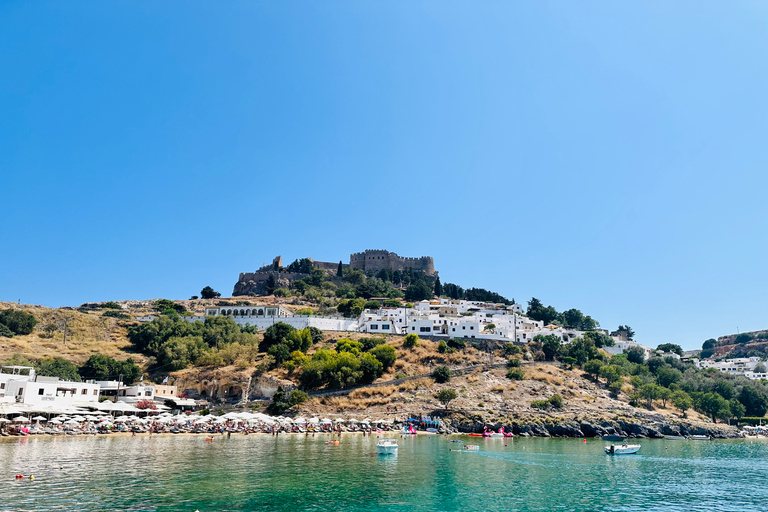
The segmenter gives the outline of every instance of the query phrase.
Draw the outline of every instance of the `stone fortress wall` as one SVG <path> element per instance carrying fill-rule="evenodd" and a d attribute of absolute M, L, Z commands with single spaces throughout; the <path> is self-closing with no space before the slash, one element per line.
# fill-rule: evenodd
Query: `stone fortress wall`
<path fill-rule="evenodd" d="M 402 271 L 409 268 L 414 270 L 421 271 L 428 275 L 435 275 L 434 261 L 432 257 L 424 256 L 416 258 L 406 257 L 401 257 L 395 253 L 384 250 L 367 250 L 360 253 L 353 253 L 350 257 L 350 267 L 359 270 L 366 272 L 374 272 L 385 269 L 396 271 Z"/>
<path fill-rule="evenodd" d="M 436 274 L 432 257 L 424 257 L 414 258 L 402 257 L 392 252 L 384 250 L 366 250 L 366 251 L 350 255 L 350 263 L 341 265 L 343 269 L 350 268 L 370 273 L 384 269 L 404 271 L 408 268 L 419 271 L 431 276 Z M 234 287 L 233 296 L 239 296 L 252 294 L 261 295 L 266 295 L 266 284 L 270 275 L 274 275 L 278 283 L 278 287 L 288 287 L 292 282 L 307 276 L 308 274 L 283 271 L 282 256 L 277 256 L 271 264 L 265 265 L 254 272 L 240 273 L 239 278 Z M 338 269 L 338 262 L 324 262 L 312 260 L 313 268 L 323 270 L 332 277 L 335 277 Z"/>

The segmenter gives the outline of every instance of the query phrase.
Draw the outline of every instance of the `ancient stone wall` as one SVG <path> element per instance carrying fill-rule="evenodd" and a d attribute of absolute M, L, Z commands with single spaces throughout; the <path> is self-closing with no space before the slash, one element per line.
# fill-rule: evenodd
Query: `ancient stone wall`
<path fill-rule="evenodd" d="M 361 253 L 353 253 L 350 257 L 350 266 L 354 269 L 364 271 L 376 272 L 380 270 L 387 269 L 394 271 L 398 270 L 402 271 L 409 268 L 416 271 L 421 271 L 428 275 L 435 275 L 434 261 L 432 257 L 425 256 L 417 258 L 401 257 L 395 253 L 384 250 L 367 250 Z"/>

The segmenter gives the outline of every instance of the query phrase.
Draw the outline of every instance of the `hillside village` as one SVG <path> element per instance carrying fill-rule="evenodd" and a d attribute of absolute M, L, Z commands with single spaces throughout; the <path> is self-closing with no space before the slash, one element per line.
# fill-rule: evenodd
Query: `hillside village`
<path fill-rule="evenodd" d="M 713 431 L 713 421 L 753 414 L 763 416 L 768 408 L 765 331 L 705 341 L 701 353 L 685 353 L 676 345 L 667 343 L 655 348 L 638 343 L 627 325 L 611 331 L 574 309 L 561 313 L 533 298 L 526 307 L 491 292 L 445 285 L 454 297 L 446 296 L 430 258 L 404 258 L 382 251 L 353 254 L 349 265 L 295 260 L 290 281 L 283 278 L 280 257 L 258 277 L 263 293 L 224 298 L 209 287 L 190 300 L 113 301 L 56 309 L 0 302 L 12 328 L 0 324 L 0 353 L 7 355 L 0 370 L 0 414 L 90 409 L 100 411 L 185 410 L 235 407 L 274 407 L 282 392 L 298 398 L 281 406 L 297 414 L 376 413 L 382 416 L 396 412 L 441 415 L 466 429 L 482 428 L 483 423 L 504 424 L 532 435 L 579 435 L 637 428 L 638 436 L 684 429 Z M 469 292 L 502 300 L 497 302 L 459 298 Z M 447 403 L 435 397 L 453 389 Z M 415 274 L 409 265 L 423 267 Z"/>

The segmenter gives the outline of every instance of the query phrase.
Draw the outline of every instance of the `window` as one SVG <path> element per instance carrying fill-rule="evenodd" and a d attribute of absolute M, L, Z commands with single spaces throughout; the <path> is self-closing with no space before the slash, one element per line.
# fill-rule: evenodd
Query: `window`
<path fill-rule="evenodd" d="M 378 325 L 376 324 L 371 324 L 370 327 L 371 330 L 376 330 L 378 329 Z"/>
<path fill-rule="evenodd" d="M 0 389 L 5 389 L 5 383 L 0 383 Z"/>
<path fill-rule="evenodd" d="M 390 326 L 389 324 L 383 324 L 382 326 L 382 330 L 389 330 Z"/>
<path fill-rule="evenodd" d="M 429 327 L 420 327 L 420 332 L 431 332 L 431 328 Z"/>
<path fill-rule="evenodd" d="M 470 330 L 473 330 L 474 328 L 474 326 L 470 326 Z"/>
<path fill-rule="evenodd" d="M 38 395 L 44 395 L 44 388 L 39 388 L 38 393 Z"/>
<path fill-rule="evenodd" d="M 18 393 L 16 394 L 21 395 L 23 394 L 23 387 L 21 388 L 19 388 Z"/>
<path fill-rule="evenodd" d="M 415 327 L 412 327 L 412 331 L 415 331 Z"/>
<path fill-rule="evenodd" d="M 455 327 L 451 329 L 453 330 L 451 331 L 455 332 L 456 331 Z"/>
<path fill-rule="evenodd" d="M 98 395 L 98 390 L 96 389 L 93 390 L 93 395 L 96 396 Z"/>
<path fill-rule="evenodd" d="M 462 329 L 465 330 L 466 328 L 466 326 L 462 326 Z"/>
<path fill-rule="evenodd" d="M 87 389 L 82 389 L 82 390 L 81 394 L 84 395 L 88 394 L 87 393 Z"/>
<path fill-rule="evenodd" d="M 148 397 L 152 395 L 151 390 L 146 390 L 144 395 Z"/>

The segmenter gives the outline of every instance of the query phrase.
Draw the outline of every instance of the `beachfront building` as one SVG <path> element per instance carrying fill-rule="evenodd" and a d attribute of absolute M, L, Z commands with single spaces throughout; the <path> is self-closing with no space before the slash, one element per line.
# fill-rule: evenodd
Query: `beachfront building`
<path fill-rule="evenodd" d="M 34 407 L 38 410 L 51 409 L 61 409 L 69 407 L 86 407 L 98 403 L 99 391 L 99 385 L 92 381 L 82 382 L 65 381 L 55 377 L 40 376 L 36 374 L 34 368 L 21 366 L 5 366 L 0 369 L 0 386 L 1 396 L 19 403 Z"/>

